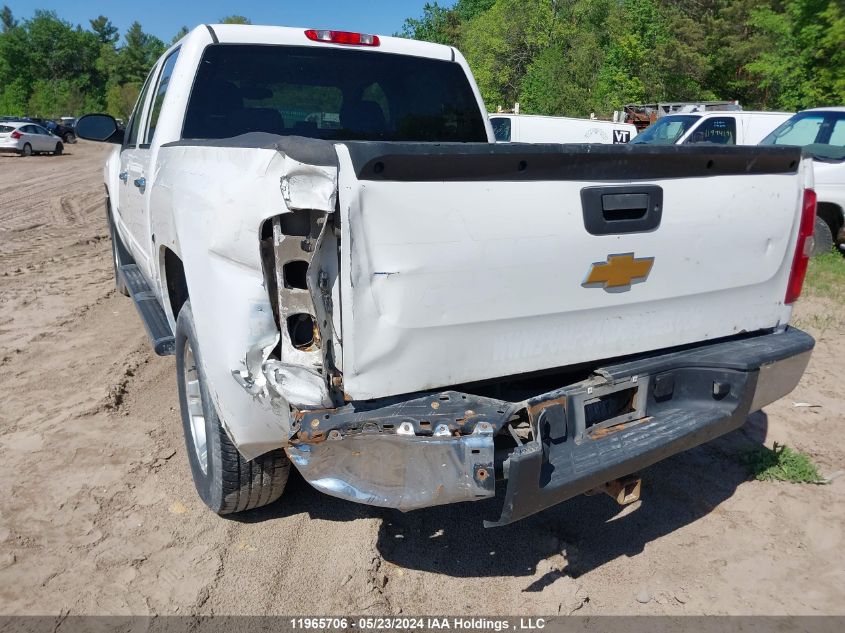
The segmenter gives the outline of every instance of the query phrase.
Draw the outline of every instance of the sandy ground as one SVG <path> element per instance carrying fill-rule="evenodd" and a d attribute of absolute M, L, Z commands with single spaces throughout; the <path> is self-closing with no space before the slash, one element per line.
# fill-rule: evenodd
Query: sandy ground
<path fill-rule="evenodd" d="M 845 329 L 824 299 L 805 300 L 797 310 L 819 341 L 807 375 L 793 394 L 751 418 L 742 430 L 646 470 L 643 500 L 621 512 L 609 497 L 581 497 L 507 528 L 483 530 L 480 519 L 495 512 L 488 504 L 469 504 L 404 514 L 351 504 L 318 494 L 294 474 L 280 502 L 236 518 L 220 518 L 207 511 L 194 492 L 178 419 L 174 360 L 153 355 L 131 301 L 114 292 L 100 173 L 107 147 L 82 142 L 60 157 L 0 157 L 0 498 L 0 613 L 81 614 L 547 614 L 845 614 L 845 476 L 825 486 L 748 482 L 739 455 L 750 447 L 778 440 L 810 453 L 826 475 L 844 469 L 842 375 Z M 795 408 L 794 401 L 821 405 L 816 408 Z"/>

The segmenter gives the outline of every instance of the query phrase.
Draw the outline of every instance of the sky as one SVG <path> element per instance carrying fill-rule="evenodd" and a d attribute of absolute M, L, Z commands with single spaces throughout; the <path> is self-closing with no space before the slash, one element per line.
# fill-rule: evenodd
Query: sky
<path fill-rule="evenodd" d="M 399 31 L 406 17 L 420 17 L 425 0 L 367 0 L 359 1 L 317 0 L 308 1 L 294 0 L 98 0 L 0 0 L 0 4 L 8 5 L 17 19 L 30 18 L 36 9 L 54 10 L 63 19 L 88 28 L 88 20 L 102 14 L 109 18 L 120 30 L 122 35 L 133 21 L 140 21 L 145 32 L 151 33 L 168 43 L 183 25 L 190 28 L 203 23 L 213 23 L 228 15 L 237 14 L 249 18 L 253 24 L 260 24 L 356 31 L 377 34 L 390 35 Z M 455 3 L 446 0 L 438 2 L 444 7 Z"/>

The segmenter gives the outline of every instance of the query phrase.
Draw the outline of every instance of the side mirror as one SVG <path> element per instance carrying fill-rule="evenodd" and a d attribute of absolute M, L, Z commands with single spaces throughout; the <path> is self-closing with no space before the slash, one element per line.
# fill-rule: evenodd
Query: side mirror
<path fill-rule="evenodd" d="M 109 142 L 121 144 L 123 141 L 124 131 L 119 129 L 117 122 L 112 116 L 105 114 L 86 114 L 77 121 L 75 132 L 78 137 L 89 140 L 101 142 Z"/>

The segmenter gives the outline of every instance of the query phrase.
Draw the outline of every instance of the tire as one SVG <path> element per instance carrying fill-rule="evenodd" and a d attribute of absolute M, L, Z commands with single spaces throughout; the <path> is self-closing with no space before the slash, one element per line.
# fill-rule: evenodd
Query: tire
<path fill-rule="evenodd" d="M 197 492 L 205 504 L 216 513 L 222 515 L 253 509 L 269 504 L 281 496 L 289 475 L 290 462 L 282 449 L 277 449 L 249 461 L 242 457 L 224 429 L 209 394 L 189 299 L 183 305 L 178 316 L 175 336 L 176 352 L 177 382 L 184 436 L 191 470 Z"/>
<path fill-rule="evenodd" d="M 831 228 L 824 219 L 816 216 L 814 230 L 814 247 L 812 255 L 814 257 L 824 253 L 830 252 L 833 246 L 833 234 Z"/>
<path fill-rule="evenodd" d="M 64 135 L 63 139 L 64 143 L 69 144 L 74 144 L 76 141 L 76 137 L 74 133 L 70 132 L 69 132 Z"/>
<path fill-rule="evenodd" d="M 108 198 L 106 201 L 106 209 L 108 217 L 109 230 L 112 248 L 114 278 L 116 291 L 125 296 L 130 296 L 128 289 L 122 277 L 119 272 L 120 267 L 127 264 L 132 263 L 132 259 L 122 242 L 114 226 L 110 213 L 110 206 Z"/>
<path fill-rule="evenodd" d="M 33 155 L 32 146 L 28 143 L 26 143 L 23 148 L 20 154 L 24 157 L 29 157 Z"/>
<path fill-rule="evenodd" d="M 62 143 L 57 143 L 55 149 L 53 153 L 53 155 L 58 156 L 62 155 L 63 151 L 63 147 Z"/>

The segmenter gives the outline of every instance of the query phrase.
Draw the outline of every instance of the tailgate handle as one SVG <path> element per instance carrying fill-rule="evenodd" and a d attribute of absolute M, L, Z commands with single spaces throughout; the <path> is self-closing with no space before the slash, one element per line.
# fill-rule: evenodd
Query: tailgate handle
<path fill-rule="evenodd" d="M 644 217 L 648 210 L 649 202 L 649 195 L 644 193 L 622 193 L 618 194 L 602 194 L 602 204 L 603 216 L 606 221 L 616 221 L 630 219 L 640 219 Z"/>
<path fill-rule="evenodd" d="M 582 208 L 585 227 L 590 234 L 597 235 L 635 233 L 652 231 L 659 227 L 662 213 L 662 188 L 656 185 L 586 187 L 581 190 Z"/>

